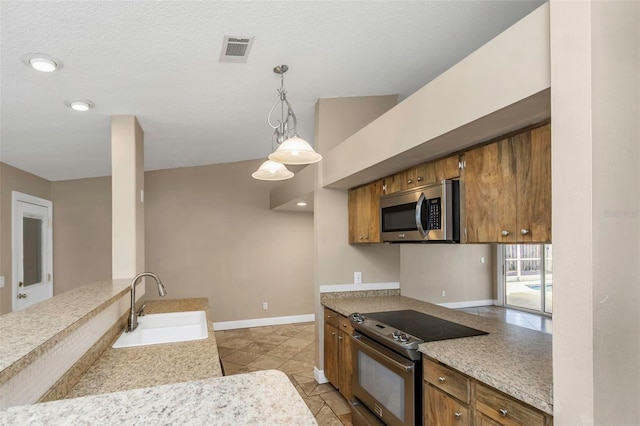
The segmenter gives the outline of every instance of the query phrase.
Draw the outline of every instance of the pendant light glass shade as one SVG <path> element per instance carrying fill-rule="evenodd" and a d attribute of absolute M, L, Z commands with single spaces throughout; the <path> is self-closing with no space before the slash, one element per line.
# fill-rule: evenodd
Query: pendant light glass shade
<path fill-rule="evenodd" d="M 268 159 L 287 164 L 295 165 L 310 164 L 318 162 L 322 159 L 322 156 L 313 150 L 309 143 L 296 135 L 287 139 L 278 147 L 276 151 L 269 155 Z"/>
<path fill-rule="evenodd" d="M 269 160 L 267 160 L 261 164 L 257 171 L 252 174 L 253 178 L 260 180 L 274 181 L 285 180 L 293 177 L 294 173 L 288 170 L 284 164 Z"/>

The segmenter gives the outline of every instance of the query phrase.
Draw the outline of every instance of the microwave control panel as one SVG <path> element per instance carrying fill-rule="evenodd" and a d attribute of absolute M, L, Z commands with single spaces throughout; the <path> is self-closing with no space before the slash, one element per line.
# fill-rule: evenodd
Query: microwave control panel
<path fill-rule="evenodd" d="M 427 229 L 431 230 L 432 229 L 437 230 L 441 229 L 441 198 L 437 197 L 439 198 L 435 198 L 427 200 L 429 212 L 429 216 L 428 227 Z"/>

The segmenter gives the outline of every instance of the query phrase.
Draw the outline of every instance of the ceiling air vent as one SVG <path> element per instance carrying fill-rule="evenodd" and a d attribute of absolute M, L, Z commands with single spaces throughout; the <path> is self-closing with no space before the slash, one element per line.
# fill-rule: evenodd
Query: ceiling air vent
<path fill-rule="evenodd" d="M 246 62 L 249 53 L 255 37 L 242 37 L 224 36 L 224 38 L 220 58 L 220 62 Z"/>

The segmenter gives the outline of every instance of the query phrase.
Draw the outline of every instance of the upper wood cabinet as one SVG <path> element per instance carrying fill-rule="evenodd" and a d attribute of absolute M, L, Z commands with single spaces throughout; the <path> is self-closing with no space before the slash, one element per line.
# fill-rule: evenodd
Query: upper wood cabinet
<path fill-rule="evenodd" d="M 389 194 L 408 189 L 441 181 L 447 179 L 453 179 L 460 176 L 459 159 L 459 155 L 455 155 L 436 160 L 428 163 L 424 163 L 387 177 L 383 179 L 383 194 Z"/>
<path fill-rule="evenodd" d="M 465 157 L 464 187 L 467 242 L 473 243 L 482 242 L 518 243 L 549 242 L 551 238 L 551 148 L 550 125 L 545 125 L 516 135 L 466 152 Z"/>
<path fill-rule="evenodd" d="M 350 189 L 348 193 L 348 211 L 349 233 L 349 244 L 372 243 L 381 243 L 380 230 L 380 225 L 379 198 L 382 193 L 383 182 L 380 180 L 358 188 Z"/>

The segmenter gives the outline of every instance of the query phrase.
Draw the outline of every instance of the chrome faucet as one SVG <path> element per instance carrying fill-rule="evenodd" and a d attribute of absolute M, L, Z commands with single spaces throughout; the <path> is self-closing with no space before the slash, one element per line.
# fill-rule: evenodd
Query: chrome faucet
<path fill-rule="evenodd" d="M 132 279 L 131 286 L 131 305 L 127 328 L 126 327 L 125 332 L 132 332 L 137 328 L 138 324 L 137 316 L 135 309 L 135 289 L 138 282 L 142 277 L 147 276 L 154 278 L 157 284 L 159 294 L 162 298 L 166 295 L 166 291 L 164 286 L 158 276 L 152 273 L 148 272 L 144 272 L 137 275 Z"/>

